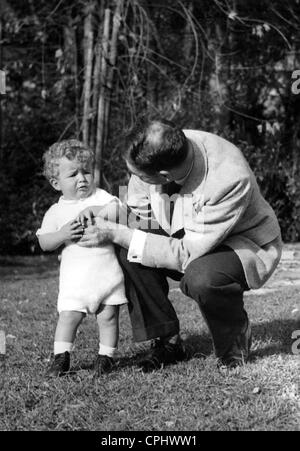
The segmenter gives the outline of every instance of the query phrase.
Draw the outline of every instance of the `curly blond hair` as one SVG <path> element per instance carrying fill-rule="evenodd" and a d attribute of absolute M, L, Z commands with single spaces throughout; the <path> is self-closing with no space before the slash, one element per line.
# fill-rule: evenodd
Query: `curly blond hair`
<path fill-rule="evenodd" d="M 95 157 L 93 152 L 90 148 L 80 141 L 76 139 L 68 139 L 70 140 L 65 140 L 55 143 L 44 153 L 43 158 L 44 165 L 43 172 L 44 175 L 49 181 L 54 178 L 57 178 L 59 174 L 59 160 L 63 157 L 67 157 L 70 161 L 76 159 L 78 162 L 86 164 L 91 162 L 94 168 L 95 162 Z"/>

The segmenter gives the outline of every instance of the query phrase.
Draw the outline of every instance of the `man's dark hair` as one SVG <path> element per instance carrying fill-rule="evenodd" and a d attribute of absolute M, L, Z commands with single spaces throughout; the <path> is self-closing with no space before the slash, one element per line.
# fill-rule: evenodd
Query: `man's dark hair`
<path fill-rule="evenodd" d="M 156 119 L 154 120 L 143 120 L 137 123 L 126 136 L 126 153 L 125 157 L 128 162 L 132 164 L 138 169 L 151 174 L 163 170 L 169 170 L 179 165 L 186 159 L 188 152 L 188 143 L 183 131 L 172 122 L 164 119 Z"/>

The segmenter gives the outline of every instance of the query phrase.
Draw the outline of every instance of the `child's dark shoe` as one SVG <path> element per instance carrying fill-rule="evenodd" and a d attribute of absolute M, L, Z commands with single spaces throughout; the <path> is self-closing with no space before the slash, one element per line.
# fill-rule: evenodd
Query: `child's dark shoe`
<path fill-rule="evenodd" d="M 105 355 L 98 355 L 94 365 L 95 377 L 99 377 L 104 374 L 112 371 L 114 367 L 114 362 L 113 358 L 110 357 Z"/>
<path fill-rule="evenodd" d="M 49 369 L 48 369 L 46 373 L 46 377 L 59 377 L 64 375 L 69 371 L 70 367 L 70 354 L 67 350 L 66 352 L 60 354 L 56 354 L 52 363 Z"/>

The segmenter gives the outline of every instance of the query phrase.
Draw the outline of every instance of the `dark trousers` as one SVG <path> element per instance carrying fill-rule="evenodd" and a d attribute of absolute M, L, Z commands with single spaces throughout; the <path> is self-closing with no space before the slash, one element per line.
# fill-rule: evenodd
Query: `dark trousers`
<path fill-rule="evenodd" d="M 169 286 L 166 277 L 170 277 L 176 280 L 180 280 L 180 288 L 184 294 L 194 299 L 198 304 L 212 336 L 216 357 L 222 357 L 231 346 L 235 338 L 241 331 L 247 320 L 247 315 L 244 309 L 243 292 L 248 289 L 242 265 L 236 253 L 228 247 L 220 246 L 210 253 L 195 260 L 188 265 L 184 274 L 163 269 L 146 267 L 140 264 L 132 263 L 127 260 L 127 250 L 120 248 L 116 249 L 119 261 L 125 276 L 126 293 L 129 301 L 129 312 L 132 325 L 134 341 L 142 341 L 160 337 L 168 337 L 179 333 L 179 322 L 175 311 L 168 297 Z"/>

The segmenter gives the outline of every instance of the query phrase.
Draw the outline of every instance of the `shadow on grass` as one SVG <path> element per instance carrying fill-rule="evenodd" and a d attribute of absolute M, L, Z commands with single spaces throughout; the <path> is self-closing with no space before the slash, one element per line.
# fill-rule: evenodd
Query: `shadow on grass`
<path fill-rule="evenodd" d="M 136 353 L 131 355 L 132 356 L 122 356 L 116 359 L 115 369 L 114 367 L 113 371 L 124 368 L 137 367 L 139 360 L 147 353 L 144 351 L 137 351 Z M 83 370 L 91 371 L 94 370 L 94 361 L 85 360 L 81 363 L 73 366 L 71 370 L 72 375 L 74 375 L 80 371 Z"/>
<path fill-rule="evenodd" d="M 273 355 L 286 354 L 292 354 L 292 333 L 296 330 L 300 330 L 300 325 L 299 321 L 288 319 L 284 319 L 280 320 L 278 319 L 272 321 L 259 323 L 253 325 L 253 339 L 255 344 L 258 340 L 259 344 L 266 343 L 266 346 L 260 346 L 252 351 L 253 358 L 259 358 Z"/>
<path fill-rule="evenodd" d="M 262 322 L 264 323 L 252 324 L 253 340 L 255 346 L 252 350 L 250 360 L 252 361 L 273 355 L 292 354 L 291 345 L 292 347 L 292 334 L 294 330 L 300 330 L 300 324 L 295 320 L 287 319 Z M 187 352 L 187 361 L 193 358 L 197 358 L 202 359 L 207 357 L 213 353 L 213 348 L 212 341 L 209 334 L 205 332 L 201 334 L 193 334 L 187 337 L 183 342 Z M 124 368 L 136 367 L 139 361 L 146 353 L 147 349 L 142 351 L 138 350 L 130 356 L 123 356 L 117 359 L 116 370 Z M 82 370 L 92 370 L 94 363 L 86 360 L 79 365 L 75 365 L 72 369 L 72 373 L 75 374 Z"/>
<path fill-rule="evenodd" d="M 254 345 L 257 344 L 252 351 L 252 359 L 264 357 L 272 355 L 287 354 L 292 354 L 292 333 L 296 330 L 300 330 L 300 325 L 299 321 L 288 319 L 277 319 L 256 324 L 252 324 L 252 332 Z M 212 341 L 208 333 L 204 333 L 202 334 L 194 334 L 187 337 L 184 343 L 190 358 L 198 357 L 206 357 L 213 353 L 213 348 Z"/>
<path fill-rule="evenodd" d="M 187 361 L 193 358 L 206 358 L 213 350 L 212 343 L 208 334 L 201 335 L 192 335 L 188 337 L 184 341 L 184 345 L 186 350 L 187 356 L 185 360 Z M 144 350 L 134 350 L 128 355 L 123 356 L 119 357 L 116 361 L 116 365 L 114 371 L 117 370 L 129 368 L 138 368 L 140 360 L 142 360 L 147 354 L 150 348 L 150 347 L 146 345 Z M 72 367 L 72 376 L 82 370 L 93 370 L 94 362 L 86 360 Z"/>

